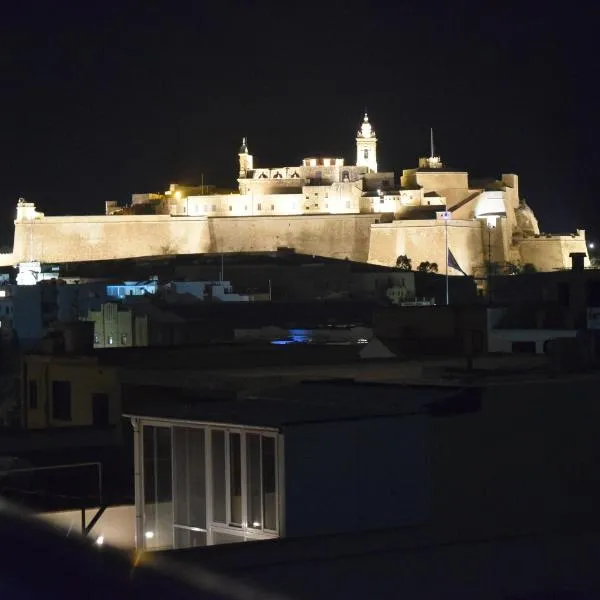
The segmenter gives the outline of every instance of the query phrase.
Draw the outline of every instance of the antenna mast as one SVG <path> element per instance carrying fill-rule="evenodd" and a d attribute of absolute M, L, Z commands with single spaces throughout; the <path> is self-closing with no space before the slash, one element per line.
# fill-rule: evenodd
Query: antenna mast
<path fill-rule="evenodd" d="M 435 155 L 434 144 L 434 139 L 433 128 L 430 128 L 430 156 L 432 159 Z"/>

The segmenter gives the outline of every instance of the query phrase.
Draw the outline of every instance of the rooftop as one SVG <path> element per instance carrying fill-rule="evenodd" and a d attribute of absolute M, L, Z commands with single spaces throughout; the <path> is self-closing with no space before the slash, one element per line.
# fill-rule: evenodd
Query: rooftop
<path fill-rule="evenodd" d="M 600 540 L 598 524 L 560 524 L 553 530 L 516 531 L 509 535 L 492 530 L 464 530 L 450 524 L 442 531 L 429 527 L 249 542 L 157 552 L 146 555 L 150 565 L 169 561 L 180 568 L 208 570 L 247 586 L 298 599 L 395 598 L 480 598 L 493 596 L 500 590 L 499 598 L 593 598 L 597 593 L 577 594 L 576 589 L 598 590 L 600 583 L 595 564 Z M 548 594 L 530 594 L 542 584 Z M 572 593 L 562 594 L 566 580 Z"/>
<path fill-rule="evenodd" d="M 125 416 L 138 416 L 147 418 L 216 423 L 275 428 L 301 424 L 391 416 L 412 416 L 431 409 L 436 403 L 448 402 L 464 408 L 465 401 L 473 401 L 472 392 L 467 400 L 464 389 L 456 386 L 399 385 L 346 381 L 319 381 L 281 389 L 260 397 L 208 399 L 201 397 L 195 392 L 171 388 L 158 388 L 146 386 L 132 386 L 123 391 L 126 401 Z"/>

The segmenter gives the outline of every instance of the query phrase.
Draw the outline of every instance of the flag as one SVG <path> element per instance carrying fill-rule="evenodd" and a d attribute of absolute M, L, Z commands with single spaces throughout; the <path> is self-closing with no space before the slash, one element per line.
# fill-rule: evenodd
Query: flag
<path fill-rule="evenodd" d="M 457 261 L 450 249 L 448 249 L 448 264 L 447 266 L 456 270 L 466 276 L 467 275 L 464 271 L 460 266 Z"/>

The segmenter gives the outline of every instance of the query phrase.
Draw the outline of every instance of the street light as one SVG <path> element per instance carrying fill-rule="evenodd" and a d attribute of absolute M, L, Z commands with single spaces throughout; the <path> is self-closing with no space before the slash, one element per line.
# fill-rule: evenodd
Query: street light
<path fill-rule="evenodd" d="M 592 250 L 595 248 L 595 243 L 593 242 L 589 242 L 588 244 L 588 248 Z"/>

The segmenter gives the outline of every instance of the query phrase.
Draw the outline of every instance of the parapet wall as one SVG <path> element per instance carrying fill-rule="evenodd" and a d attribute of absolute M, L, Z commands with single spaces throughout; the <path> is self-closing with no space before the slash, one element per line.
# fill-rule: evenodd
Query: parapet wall
<path fill-rule="evenodd" d="M 520 241 L 520 251 L 522 262 L 534 264 L 539 271 L 550 271 L 558 269 L 567 269 L 571 268 L 571 262 L 570 253 L 575 252 L 581 252 L 586 253 L 585 266 L 589 268 L 589 258 L 587 255 L 587 245 L 585 237 L 585 231 L 579 229 L 576 234 L 570 235 L 543 235 L 532 237 L 527 237 Z"/>

